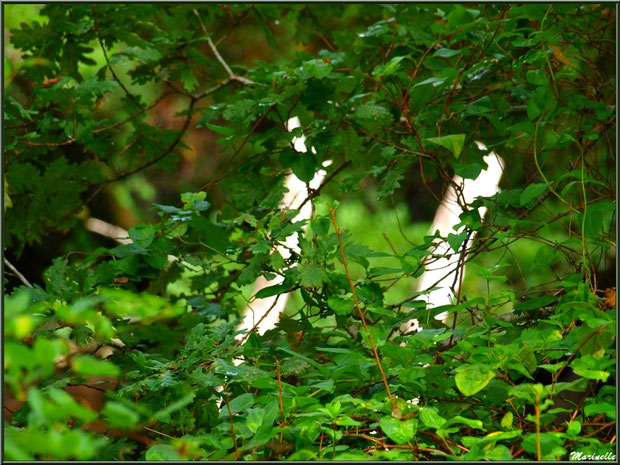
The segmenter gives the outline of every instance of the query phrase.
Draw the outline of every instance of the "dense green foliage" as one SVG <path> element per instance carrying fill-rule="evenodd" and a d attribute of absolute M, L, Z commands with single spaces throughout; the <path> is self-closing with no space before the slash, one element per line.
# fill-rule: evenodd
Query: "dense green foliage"
<path fill-rule="evenodd" d="M 20 59 L 5 60 L 3 249 L 19 270 L 19 258 L 60 234 L 64 246 L 30 288 L 7 269 L 4 281 L 4 395 L 13 399 L 4 431 L 6 459 L 175 460 L 311 460 L 566 459 L 571 451 L 599 454 L 615 451 L 615 187 L 615 5 L 532 4 L 518 5 L 279 5 L 51 4 L 43 7 L 37 19 L 14 26 L 7 45 Z M 454 253 L 467 246 L 468 276 L 455 304 L 431 309 L 411 290 L 432 259 L 431 238 L 408 224 L 402 210 L 414 185 L 442 186 L 456 174 L 474 180 L 485 165 L 475 140 L 498 152 L 507 163 L 500 194 L 474 201 L 461 216 L 464 233 L 446 237 Z M 106 190 L 138 180 L 124 197 L 154 188 L 148 181 L 187 162 L 189 153 L 207 159 L 204 179 L 149 207 L 143 221 L 129 229 L 130 244 L 99 241 L 83 229 L 92 205 Z M 239 345 L 235 330 L 258 277 L 285 279 L 257 297 L 293 293 L 277 327 L 261 336 L 253 332 Z M 333 160 L 321 189 L 306 193 L 314 208 L 311 220 L 292 222 L 296 212 L 279 208 L 287 173 L 309 182 L 325 160 Z M 103 397 L 101 407 L 83 405 L 72 391 L 85 385 Z M 274 248 L 291 235 L 299 235 L 300 252 L 285 260 Z M 412 316 L 422 322 L 423 331 L 402 336 L 396 329 Z M 294 152 L 291 138 L 302 135 L 317 154 Z M 438 203 L 422 186 L 423 207 L 432 212 Z M 290 116 L 299 116 L 302 127 L 289 133 L 284 126 Z M 450 326 L 432 317 L 448 310 Z M 489 208 L 483 221 L 476 208 Z M 18 8 L 7 4 L 5 18 Z M 114 352 L 103 360 L 101 347 Z"/>

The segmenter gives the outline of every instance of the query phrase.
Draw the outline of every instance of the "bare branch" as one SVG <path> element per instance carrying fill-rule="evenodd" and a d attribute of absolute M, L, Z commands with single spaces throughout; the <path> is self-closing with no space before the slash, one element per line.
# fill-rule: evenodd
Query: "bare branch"
<path fill-rule="evenodd" d="M 18 271 L 14 265 L 13 266 L 5 256 L 4 258 L 4 262 L 22 282 L 24 284 L 29 288 L 33 288 L 33 286 L 22 273 Z"/>
<path fill-rule="evenodd" d="M 86 228 L 90 231 L 116 241 L 121 244 L 130 244 L 134 241 L 128 238 L 128 231 L 118 226 L 109 223 L 94 217 L 89 217 L 85 224 Z"/>
<path fill-rule="evenodd" d="M 215 44 L 210 37 L 206 28 L 202 20 L 198 11 L 195 9 L 192 11 L 197 18 L 199 22 L 201 28 L 203 32 L 207 37 L 208 44 L 216 58 L 220 63 L 228 75 L 230 80 L 239 82 L 245 84 L 256 84 L 252 81 L 244 77 L 236 75 L 229 66 L 220 54 Z"/>
<path fill-rule="evenodd" d="M 206 90 L 199 94 L 192 97 L 196 100 L 199 100 L 213 93 L 229 84 L 232 80 L 233 79 L 228 78 L 219 84 Z"/>

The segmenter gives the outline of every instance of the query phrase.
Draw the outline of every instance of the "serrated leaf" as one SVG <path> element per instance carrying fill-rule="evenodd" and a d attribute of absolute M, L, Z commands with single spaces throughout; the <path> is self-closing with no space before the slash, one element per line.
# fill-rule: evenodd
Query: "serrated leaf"
<path fill-rule="evenodd" d="M 139 420 L 139 414 L 122 403 L 113 401 L 107 401 L 102 412 L 110 427 L 124 429 L 133 429 Z"/>
<path fill-rule="evenodd" d="M 301 281 L 302 286 L 307 287 L 316 287 L 321 285 L 322 281 L 322 275 L 321 270 L 319 266 L 315 264 L 310 264 L 303 266 L 299 267 L 299 270 Z"/>
<path fill-rule="evenodd" d="M 73 339 L 78 346 L 83 347 L 87 345 L 92 339 L 93 331 L 85 325 L 79 325 L 74 328 L 71 334 L 71 339 Z"/>

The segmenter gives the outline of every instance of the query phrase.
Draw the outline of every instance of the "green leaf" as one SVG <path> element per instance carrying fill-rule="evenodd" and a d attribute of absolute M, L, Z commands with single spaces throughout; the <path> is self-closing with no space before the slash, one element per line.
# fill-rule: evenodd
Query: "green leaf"
<path fill-rule="evenodd" d="M 544 70 L 540 69 L 536 69 L 534 70 L 529 70 L 526 75 L 526 78 L 529 83 L 539 86 L 540 85 L 544 86 L 548 85 L 548 79 L 546 74 Z"/>
<path fill-rule="evenodd" d="M 431 56 L 435 57 L 448 58 L 456 55 L 461 53 L 460 50 L 455 50 L 447 48 L 441 48 L 437 50 L 436 50 L 434 54 Z"/>
<path fill-rule="evenodd" d="M 386 124 L 392 120 L 392 116 L 388 109 L 382 106 L 371 103 L 367 103 L 359 106 L 352 115 L 357 120 L 363 123 L 382 124 Z"/>
<path fill-rule="evenodd" d="M 455 158 L 458 158 L 462 152 L 465 140 L 465 134 L 454 134 L 440 137 L 426 138 L 425 141 L 443 147 L 447 149 L 452 153 Z"/>
<path fill-rule="evenodd" d="M 151 225 L 146 224 L 142 224 L 130 228 L 128 232 L 129 238 L 133 240 L 133 242 L 143 247 L 147 248 L 152 243 L 155 236 L 155 228 Z"/>
<path fill-rule="evenodd" d="M 263 299 L 268 297 L 285 293 L 289 291 L 291 287 L 289 284 L 281 284 L 267 287 L 260 290 L 256 293 L 255 298 L 259 299 Z"/>
<path fill-rule="evenodd" d="M 489 450 L 485 451 L 484 458 L 487 460 L 504 462 L 513 461 L 513 456 L 510 449 L 503 445 L 497 445 Z"/>
<path fill-rule="evenodd" d="M 542 245 L 537 251 L 533 261 L 533 269 L 546 269 L 553 261 L 557 253 L 557 249 L 548 245 Z"/>
<path fill-rule="evenodd" d="M 265 413 L 264 409 L 260 408 L 251 409 L 248 414 L 246 420 L 246 425 L 252 433 L 256 433 L 263 424 L 264 415 Z"/>
<path fill-rule="evenodd" d="M 190 93 L 195 90 L 199 83 L 198 79 L 194 76 L 190 68 L 184 68 L 181 72 L 180 79 L 183 84 L 185 90 Z"/>
<path fill-rule="evenodd" d="M 71 339 L 75 340 L 75 342 L 78 346 L 83 347 L 85 346 L 92 340 L 93 332 L 91 329 L 84 325 L 79 325 L 74 328 L 71 334 Z"/>
<path fill-rule="evenodd" d="M 71 362 L 73 371 L 79 374 L 89 376 L 109 376 L 114 377 L 120 375 L 120 370 L 117 366 L 110 362 L 105 360 L 101 360 L 89 355 L 80 355 L 72 357 Z"/>
<path fill-rule="evenodd" d="M 566 455 L 566 449 L 562 448 L 563 439 L 555 433 L 541 433 L 538 435 L 534 433 L 524 435 L 524 439 L 521 444 L 524 450 L 529 453 L 535 455 L 540 448 L 542 460 L 556 460 L 558 456 Z"/>
<path fill-rule="evenodd" d="M 612 420 L 616 420 L 616 412 L 617 410 L 615 404 L 611 404 L 606 402 L 597 402 L 585 406 L 584 412 L 587 417 L 591 417 L 599 414 L 603 414 Z"/>
<path fill-rule="evenodd" d="M 345 159 L 351 161 L 357 165 L 361 164 L 363 160 L 363 148 L 362 139 L 357 134 L 355 130 L 351 127 L 347 127 L 346 130 L 341 131 L 339 135 L 341 147 L 343 151 Z"/>
<path fill-rule="evenodd" d="M 294 357 L 302 360 L 308 363 L 318 369 L 323 376 L 328 377 L 330 372 L 324 367 L 310 358 L 298 353 L 284 347 L 277 347 L 277 349 L 289 354 Z"/>
<path fill-rule="evenodd" d="M 523 311 L 536 310 L 549 305 L 557 301 L 557 297 L 547 295 L 543 295 L 530 298 L 515 304 L 515 310 Z"/>
<path fill-rule="evenodd" d="M 545 183 L 534 183 L 527 186 L 523 191 L 520 196 L 520 205 L 525 206 L 548 190 L 549 185 Z"/>
<path fill-rule="evenodd" d="M 129 429 L 133 429 L 139 420 L 139 414 L 122 403 L 113 401 L 107 401 L 102 412 L 106 421 L 112 428 Z"/>
<path fill-rule="evenodd" d="M 444 83 L 447 79 L 448 78 L 442 77 L 432 77 L 427 79 L 413 85 L 413 88 L 420 86 L 431 84 L 432 84 L 434 88 Z"/>
<path fill-rule="evenodd" d="M 217 125 L 207 122 L 206 124 L 207 128 L 219 134 L 226 136 L 230 136 L 234 135 L 234 129 L 228 127 Z"/>
<path fill-rule="evenodd" d="M 461 177 L 467 179 L 473 179 L 473 180 L 477 179 L 481 172 L 483 168 L 479 163 L 472 163 L 465 165 L 456 165 L 454 168 L 456 174 Z"/>
<path fill-rule="evenodd" d="M 299 270 L 301 281 L 302 286 L 307 287 L 319 287 L 322 283 L 322 274 L 319 265 L 315 264 L 309 264 L 304 266 L 300 266 Z"/>
<path fill-rule="evenodd" d="M 313 232 L 319 236 L 324 236 L 328 233 L 331 223 L 329 218 L 323 217 L 319 217 L 311 220 L 310 222 Z"/>
<path fill-rule="evenodd" d="M 181 456 L 174 446 L 162 444 L 158 444 L 149 448 L 146 453 L 145 457 L 146 461 L 167 461 L 180 460 Z"/>
<path fill-rule="evenodd" d="M 440 415 L 435 408 L 421 407 L 419 410 L 419 417 L 423 424 L 426 426 L 436 430 L 442 428 L 445 424 L 447 420 Z"/>
<path fill-rule="evenodd" d="M 342 299 L 337 296 L 329 296 L 327 301 L 328 305 L 337 315 L 341 315 L 345 316 L 350 314 L 353 307 L 353 303 L 351 299 Z"/>
<path fill-rule="evenodd" d="M 311 153 L 297 153 L 293 159 L 291 163 L 291 167 L 293 172 L 297 178 L 304 182 L 310 182 L 314 178 L 315 172 L 318 166 L 316 159 Z"/>
<path fill-rule="evenodd" d="M 447 241 L 451 248 L 455 252 L 459 252 L 460 248 L 463 243 L 467 238 L 469 234 L 467 230 L 464 230 L 458 235 L 450 233 L 447 238 Z"/>
<path fill-rule="evenodd" d="M 471 396 L 485 388 L 490 381 L 495 375 L 495 371 L 484 365 L 478 364 L 474 364 L 470 365 L 466 365 L 459 368 L 455 377 L 456 385 L 460 392 L 467 396 Z"/>
<path fill-rule="evenodd" d="M 229 401 L 229 405 L 231 413 L 237 413 L 246 410 L 252 406 L 255 402 L 255 398 L 254 394 L 250 393 L 244 393 L 234 398 Z"/>
<path fill-rule="evenodd" d="M 384 76 L 389 76 L 393 74 L 400 69 L 400 62 L 407 57 L 405 56 L 398 56 L 390 59 L 385 65 L 381 64 L 376 66 L 372 74 L 377 77 Z"/>
<path fill-rule="evenodd" d="M 465 110 L 464 115 L 467 116 L 474 116 L 487 115 L 493 112 L 493 106 L 491 100 L 488 95 L 481 98 L 471 103 Z"/>
<path fill-rule="evenodd" d="M 209 220 L 203 216 L 194 216 L 189 222 L 190 227 L 195 231 L 200 240 L 207 246 L 221 253 L 225 253 L 230 246 L 230 242 L 227 235 L 226 230 L 214 224 Z"/>
<path fill-rule="evenodd" d="M 540 401 L 544 393 L 544 387 L 541 383 L 534 384 L 525 383 L 511 387 L 508 392 L 510 396 L 514 396 L 520 399 L 524 399 L 530 403 L 535 405 L 537 397 Z"/>
<path fill-rule="evenodd" d="M 567 435 L 573 438 L 577 438 L 582 429 L 582 427 L 581 423 L 577 420 L 573 420 L 568 426 L 567 430 L 566 431 Z"/>
<path fill-rule="evenodd" d="M 318 79 L 322 79 L 328 75 L 332 71 L 332 66 L 322 60 L 318 59 L 314 59 L 307 61 L 303 62 L 301 67 L 298 70 L 300 76 L 304 79 L 308 79 L 312 77 Z"/>
<path fill-rule="evenodd" d="M 206 199 L 206 192 L 186 192 L 181 194 L 181 199 L 184 204 L 183 210 L 205 211 L 210 207 L 210 203 Z"/>
<path fill-rule="evenodd" d="M 512 412 L 506 412 L 506 414 L 502 417 L 501 424 L 504 428 L 509 429 L 513 428 L 512 427 L 513 421 L 514 416 L 513 416 Z"/>
<path fill-rule="evenodd" d="M 481 420 L 467 418 L 459 415 L 455 415 L 457 416 L 450 417 L 442 426 L 444 429 L 451 425 L 456 424 L 462 424 L 468 426 L 469 428 L 473 428 L 483 430 L 485 429 Z"/>
<path fill-rule="evenodd" d="M 578 375 L 588 379 L 600 380 L 606 382 L 611 373 L 602 370 L 600 361 L 591 356 L 585 356 L 574 360 L 571 364 L 573 371 Z"/>
<path fill-rule="evenodd" d="M 402 420 L 389 416 L 383 416 L 380 421 L 380 426 L 384 433 L 397 444 L 405 444 L 412 439 L 417 430 L 417 420 L 415 419 Z"/>

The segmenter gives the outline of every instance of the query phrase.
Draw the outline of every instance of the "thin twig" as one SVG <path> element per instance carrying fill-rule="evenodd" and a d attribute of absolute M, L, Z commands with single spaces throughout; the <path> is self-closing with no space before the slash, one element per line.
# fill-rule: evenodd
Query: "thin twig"
<path fill-rule="evenodd" d="M 167 434 L 153 429 L 145 426 L 144 425 L 143 429 L 160 435 L 170 439 L 178 439 L 174 437 Z"/>
<path fill-rule="evenodd" d="M 280 367 L 279 361 L 280 360 L 276 359 L 277 379 L 279 391 L 279 406 L 281 418 L 280 428 L 282 428 L 285 423 L 285 419 L 283 407 L 283 391 L 282 387 Z M 278 456 L 281 449 L 282 449 L 283 435 L 283 431 L 281 431 L 279 435 L 279 444 L 280 446 L 278 452 Z"/>
<path fill-rule="evenodd" d="M 197 191 L 210 190 L 213 185 L 216 184 L 230 174 L 230 172 L 222 175 L 222 173 L 232 162 L 241 151 L 248 141 L 250 137 L 274 106 L 270 106 L 257 121 L 250 130 L 250 131 L 242 142 L 240 146 L 236 149 L 232 156 L 228 159 L 215 175 L 212 180 L 202 187 Z M 234 172 L 238 167 L 231 171 Z"/>
<path fill-rule="evenodd" d="M 151 104 L 147 106 L 140 109 L 125 119 L 112 124 L 108 126 L 95 129 L 91 132 L 94 134 L 105 132 L 107 131 L 123 125 L 131 121 L 136 118 L 141 114 L 153 108 L 163 101 L 167 96 L 172 95 L 169 93 L 164 93 Z"/>
<path fill-rule="evenodd" d="M 33 288 L 33 286 L 26 278 L 22 273 L 18 271 L 14 265 L 13 266 L 5 256 L 4 258 L 4 262 L 27 287 L 32 288 Z"/>
<path fill-rule="evenodd" d="M 388 382 L 376 347 L 366 322 L 364 314 L 359 304 L 354 285 L 351 279 L 341 238 L 341 232 L 339 229 L 336 221 L 334 208 L 330 207 L 330 214 L 336 233 L 347 280 L 351 290 L 355 306 L 358 312 L 363 326 L 366 332 L 374 354 L 374 356 L 385 386 L 387 395 L 394 412 L 397 408 L 390 390 Z"/>
<path fill-rule="evenodd" d="M 269 308 L 261 317 L 258 321 L 243 337 L 237 344 L 237 346 L 241 346 L 248 338 L 258 327 L 263 320 L 264 320 L 277 304 L 279 297 L 283 294 L 278 294 L 276 298 L 273 303 Z"/>
<path fill-rule="evenodd" d="M 235 430 L 234 426 L 233 417 L 229 404 L 228 396 L 223 392 L 223 398 L 225 402 L 229 415 L 230 424 L 231 430 L 235 451 L 235 460 L 239 460 L 239 455 L 240 457 Z M 227 390 L 226 389 L 226 385 L 223 385 L 223 391 Z"/>
<path fill-rule="evenodd" d="M 244 77 L 236 75 L 229 66 L 220 54 L 215 44 L 210 37 L 198 11 L 195 9 L 193 9 L 193 13 L 197 18 L 199 22 L 201 28 L 203 32 L 207 37 L 208 44 L 216 58 L 220 63 L 228 75 L 230 80 L 237 81 L 244 84 L 254 84 L 254 82 Z"/>
<path fill-rule="evenodd" d="M 99 23 L 98 18 L 95 12 L 95 6 L 91 4 L 91 12 L 93 16 L 94 22 L 94 26 L 100 46 L 104 56 L 107 66 L 116 82 L 117 82 L 122 89 L 130 100 L 139 108 L 143 108 L 137 99 L 131 94 L 127 88 L 120 79 L 114 70 L 111 64 L 101 36 L 101 31 L 99 27 Z"/>
<path fill-rule="evenodd" d="M 192 110 L 197 100 L 192 99 L 187 110 L 187 116 L 183 126 L 179 134 L 168 148 L 158 156 L 141 166 L 129 171 L 109 180 L 105 181 L 105 184 L 117 181 L 141 171 L 158 162 L 172 152 L 183 137 L 189 126 L 192 116 Z"/>
<path fill-rule="evenodd" d="M 206 90 L 201 93 L 194 96 L 192 97 L 196 100 L 199 100 L 209 95 L 226 86 L 231 82 L 232 82 L 232 79 L 228 78 L 217 85 Z"/>
<path fill-rule="evenodd" d="M 302 203 L 296 208 L 300 210 L 306 203 L 312 199 L 317 197 L 325 186 L 338 174 L 346 167 L 352 163 L 350 161 L 346 161 L 342 164 L 328 176 L 324 179 L 320 186 L 317 189 L 311 190 L 310 195 L 306 197 Z"/>
<path fill-rule="evenodd" d="M 387 242 L 389 246 L 395 255 L 397 256 L 399 255 L 397 251 L 396 250 L 388 237 L 385 233 L 382 233 L 383 236 Z"/>

